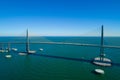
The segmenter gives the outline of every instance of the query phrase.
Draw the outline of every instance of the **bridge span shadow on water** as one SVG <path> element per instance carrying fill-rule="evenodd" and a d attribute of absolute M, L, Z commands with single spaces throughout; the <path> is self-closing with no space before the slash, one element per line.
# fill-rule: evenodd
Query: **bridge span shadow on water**
<path fill-rule="evenodd" d="M 61 59 L 66 60 L 77 61 L 81 62 L 85 62 L 93 64 L 92 61 L 93 63 L 93 59 L 89 59 L 81 58 L 73 58 L 60 56 L 49 55 L 45 54 L 29 54 L 31 55 L 44 57 L 49 58 Z M 116 66 L 120 67 L 120 63 L 112 62 L 112 64 L 111 62 L 112 66 Z"/>
<path fill-rule="evenodd" d="M 62 59 L 66 60 L 79 61 L 83 62 L 87 62 L 91 63 L 92 61 L 93 60 L 89 60 L 81 58 L 73 58 L 60 56 L 49 55 L 45 54 L 29 54 L 31 55 L 40 56 L 50 58 Z"/>

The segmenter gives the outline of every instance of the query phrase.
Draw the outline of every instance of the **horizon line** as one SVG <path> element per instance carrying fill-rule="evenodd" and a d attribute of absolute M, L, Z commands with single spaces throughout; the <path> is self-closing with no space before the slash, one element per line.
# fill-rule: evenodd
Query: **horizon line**
<path fill-rule="evenodd" d="M 83 36 L 71 35 L 52 35 L 40 36 L 36 35 L 38 36 L 28 36 L 31 37 L 102 37 L 100 36 Z M 12 35 L 14 36 L 0 36 L 1 37 L 27 37 L 25 36 L 16 36 Z M 120 36 L 103 36 L 106 37 L 120 37 Z"/>

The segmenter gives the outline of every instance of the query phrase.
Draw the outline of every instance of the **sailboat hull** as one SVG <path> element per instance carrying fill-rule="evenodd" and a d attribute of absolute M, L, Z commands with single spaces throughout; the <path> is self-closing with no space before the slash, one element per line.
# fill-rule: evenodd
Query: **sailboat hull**
<path fill-rule="evenodd" d="M 36 53 L 36 51 L 29 50 L 28 53 L 32 54 Z"/>

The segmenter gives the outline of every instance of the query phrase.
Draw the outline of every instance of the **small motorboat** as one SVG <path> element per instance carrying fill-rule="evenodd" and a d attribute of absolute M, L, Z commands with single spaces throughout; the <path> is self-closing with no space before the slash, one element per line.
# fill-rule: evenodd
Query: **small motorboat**
<path fill-rule="evenodd" d="M 16 48 L 12 48 L 13 51 L 17 51 L 17 49 Z"/>
<path fill-rule="evenodd" d="M 7 58 L 9 58 L 13 57 L 9 54 L 4 56 Z"/>
<path fill-rule="evenodd" d="M 43 51 L 43 48 L 38 49 L 41 51 Z"/>
<path fill-rule="evenodd" d="M 104 74 L 105 73 L 104 70 L 100 69 L 95 69 L 95 71 L 94 69 L 95 73 L 100 74 Z"/>
<path fill-rule="evenodd" d="M 24 56 L 28 54 L 24 53 L 19 53 L 19 55 L 20 55 Z"/>

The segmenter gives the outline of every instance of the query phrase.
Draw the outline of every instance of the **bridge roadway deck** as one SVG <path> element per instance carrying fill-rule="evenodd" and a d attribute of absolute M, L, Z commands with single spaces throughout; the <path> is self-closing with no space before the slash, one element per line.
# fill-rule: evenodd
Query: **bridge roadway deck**
<path fill-rule="evenodd" d="M 74 43 L 60 42 L 31 42 L 28 44 L 50 44 L 63 45 L 69 45 L 78 46 L 82 46 L 95 47 L 102 47 L 98 44 L 90 44 L 78 43 Z M 26 42 L 0 42 L 0 46 L 2 44 L 26 44 Z M 120 46 L 115 46 L 107 45 L 103 45 L 104 48 L 113 48 L 120 49 Z"/>

